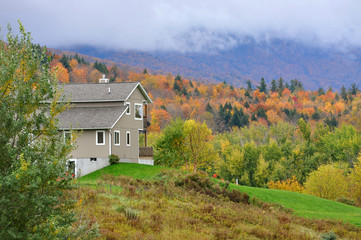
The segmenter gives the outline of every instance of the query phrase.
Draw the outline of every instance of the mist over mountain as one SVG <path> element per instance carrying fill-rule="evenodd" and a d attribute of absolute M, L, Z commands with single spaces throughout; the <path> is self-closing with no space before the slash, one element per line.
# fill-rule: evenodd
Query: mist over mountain
<path fill-rule="evenodd" d="M 326 88 L 330 86 L 335 89 L 339 89 L 343 84 L 347 87 L 353 83 L 361 83 L 361 48 L 350 48 L 344 49 L 337 47 L 318 47 L 308 44 L 290 40 L 273 39 L 268 41 L 257 41 L 253 38 L 245 38 L 242 42 L 230 48 L 222 49 L 208 49 L 196 52 L 161 51 L 115 50 L 108 50 L 87 45 L 79 45 L 60 49 L 119 62 L 143 69 L 145 68 L 153 72 L 178 74 L 188 78 L 212 82 L 225 82 L 237 86 L 245 86 L 245 82 L 250 78 L 256 85 L 263 76 L 268 84 L 273 79 L 277 79 L 281 77 L 287 81 L 294 79 L 301 80 L 306 89 L 315 90 L 321 87 Z"/>

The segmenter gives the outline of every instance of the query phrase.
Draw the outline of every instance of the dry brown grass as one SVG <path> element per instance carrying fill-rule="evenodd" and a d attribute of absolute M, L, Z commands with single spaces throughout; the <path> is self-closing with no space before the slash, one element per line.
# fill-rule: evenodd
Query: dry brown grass
<path fill-rule="evenodd" d="M 350 239 L 360 239 L 361 233 L 360 228 L 339 222 L 327 220 L 312 220 L 294 216 L 288 211 L 282 210 L 280 206 L 264 203 L 256 199 L 249 200 L 244 194 L 237 192 L 230 192 L 215 184 L 205 177 L 198 174 L 184 176 L 165 173 L 159 181 L 143 181 L 125 177 L 105 176 L 94 188 L 82 186 L 78 191 L 79 198 L 83 199 L 76 210 L 91 219 L 96 219 L 100 227 L 101 239 L 321 239 L 321 235 L 333 231 L 341 238 Z"/>

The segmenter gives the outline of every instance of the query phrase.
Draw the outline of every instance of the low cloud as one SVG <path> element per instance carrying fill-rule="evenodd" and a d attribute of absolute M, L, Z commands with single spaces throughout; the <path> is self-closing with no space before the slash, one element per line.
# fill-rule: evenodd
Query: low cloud
<path fill-rule="evenodd" d="M 35 42 L 52 47 L 56 47 L 83 44 L 115 49 L 164 50 L 187 51 L 201 51 L 213 49 L 227 49 L 240 43 L 244 38 L 250 36 L 259 41 L 267 41 L 273 38 L 280 38 L 300 41 L 306 43 L 324 47 L 336 47 L 342 49 L 361 46 L 361 2 L 348 0 L 339 1 L 325 0 L 290 1 L 270 0 L 247 1 L 227 0 L 192 1 L 188 0 L 176 1 L 156 0 L 152 1 L 140 0 L 135 1 L 115 0 L 96 1 L 92 0 L 67 0 L 59 1 L 37 0 L 13 0 L 3 2 L 0 11 L 0 24 L 4 35 L 6 23 L 10 23 L 15 30 L 17 26 L 16 20 L 21 20 L 27 31 L 31 32 Z"/>

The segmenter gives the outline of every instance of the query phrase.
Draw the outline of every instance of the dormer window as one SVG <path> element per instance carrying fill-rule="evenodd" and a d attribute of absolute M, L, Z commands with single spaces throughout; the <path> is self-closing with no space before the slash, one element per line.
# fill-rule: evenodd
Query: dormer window
<path fill-rule="evenodd" d="M 137 104 L 136 102 L 135 107 L 135 114 L 134 112 L 135 116 L 135 119 L 138 120 L 142 120 L 142 115 L 143 115 L 142 111 L 143 105 L 141 104 Z"/>

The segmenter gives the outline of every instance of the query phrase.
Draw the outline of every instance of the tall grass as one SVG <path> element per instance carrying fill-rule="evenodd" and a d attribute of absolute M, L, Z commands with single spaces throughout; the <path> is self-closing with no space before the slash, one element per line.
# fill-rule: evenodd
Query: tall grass
<path fill-rule="evenodd" d="M 156 179 L 151 181 L 146 179 L 142 180 L 124 176 L 104 175 L 97 180 L 93 179 L 96 183 L 93 188 L 82 186 L 79 190 L 79 198 L 83 199 L 79 205 L 77 211 L 98 222 L 102 239 L 316 239 L 332 231 L 339 237 L 351 239 L 357 239 L 361 234 L 361 229 L 353 225 L 331 220 L 315 220 L 298 217 L 282 209 L 279 205 L 248 199 L 245 194 L 234 190 L 232 195 L 232 191 L 226 191 L 223 185 L 210 181 L 206 176 L 195 174 L 184 175 L 176 171 L 167 171 L 160 174 Z"/>

